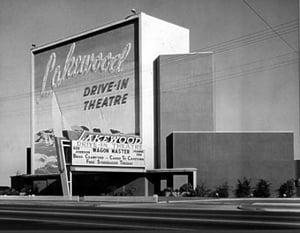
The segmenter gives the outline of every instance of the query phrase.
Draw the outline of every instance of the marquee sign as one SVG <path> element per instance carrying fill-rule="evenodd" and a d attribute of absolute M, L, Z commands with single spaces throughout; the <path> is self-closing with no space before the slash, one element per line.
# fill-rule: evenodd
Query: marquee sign
<path fill-rule="evenodd" d="M 72 165 L 89 166 L 94 166 L 135 167 L 145 167 L 144 151 L 142 146 L 142 142 L 141 138 L 137 136 L 117 135 L 93 134 L 88 133 L 84 131 L 78 140 L 72 140 Z"/>
<path fill-rule="evenodd" d="M 84 131 L 95 132 L 100 132 L 106 135 L 117 132 L 121 134 L 132 135 L 139 135 L 139 86 L 138 33 L 138 20 L 134 19 L 112 26 L 97 30 L 53 44 L 39 48 L 33 50 L 33 94 L 32 98 L 33 116 L 33 156 L 34 162 L 32 166 L 35 174 L 41 174 L 58 173 L 57 158 L 54 137 L 60 136 L 63 129 L 79 134 Z M 129 160 L 128 154 L 139 157 L 138 153 L 131 149 L 118 153 L 111 150 L 120 148 L 113 148 L 113 144 L 104 142 L 109 149 L 109 153 L 92 152 L 94 148 L 81 144 L 81 138 L 71 144 L 77 147 L 77 158 L 74 158 L 74 163 L 81 164 L 86 163 L 79 160 L 79 151 L 90 151 L 90 156 L 99 158 L 113 153 L 115 162 L 117 157 L 125 156 Z M 129 162 L 125 165 L 124 158 L 118 166 L 131 166 Z M 137 160 L 132 162 L 132 166 L 140 166 Z M 103 148 L 97 143 L 96 150 Z M 90 165 L 93 159 L 88 159 Z M 115 143 L 118 145 L 123 143 Z"/>

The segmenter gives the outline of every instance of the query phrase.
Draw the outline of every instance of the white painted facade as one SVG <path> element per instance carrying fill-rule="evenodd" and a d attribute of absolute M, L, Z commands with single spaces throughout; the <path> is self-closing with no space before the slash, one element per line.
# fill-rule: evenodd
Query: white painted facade
<path fill-rule="evenodd" d="M 140 88 L 141 92 L 140 99 L 140 108 L 141 112 L 140 119 L 140 126 L 145 152 L 145 157 L 146 169 L 154 169 L 154 99 L 153 95 L 154 91 L 153 62 L 159 55 L 172 54 L 189 53 L 190 49 L 190 40 L 189 29 L 184 28 L 142 13 L 140 13 L 140 55 Z"/>

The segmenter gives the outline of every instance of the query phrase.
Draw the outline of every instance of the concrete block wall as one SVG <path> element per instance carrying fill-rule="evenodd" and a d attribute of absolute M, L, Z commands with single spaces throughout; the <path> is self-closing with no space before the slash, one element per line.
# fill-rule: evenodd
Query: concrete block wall
<path fill-rule="evenodd" d="M 273 195 L 277 195 L 276 189 L 283 183 L 289 179 L 295 179 L 295 168 L 293 142 L 293 133 L 286 132 L 275 132 L 269 133 L 265 132 L 257 133 L 253 132 L 229 133 L 203 132 L 174 132 L 167 138 L 169 151 L 168 156 L 169 166 L 176 167 L 196 167 L 198 170 L 197 179 L 199 184 L 203 182 L 212 189 L 226 182 L 230 185 L 232 194 L 235 188 L 236 190 L 237 179 L 249 178 L 252 180 L 251 185 L 254 188 L 259 179 L 264 179 L 272 183 L 271 188 Z"/>
<path fill-rule="evenodd" d="M 214 93 L 212 53 L 189 53 L 191 54 L 167 55 L 163 55 L 159 56 L 155 63 L 156 64 L 155 81 L 155 111 L 156 119 L 155 124 L 156 134 L 156 167 L 161 168 L 166 168 L 166 137 L 173 131 L 214 131 Z"/>

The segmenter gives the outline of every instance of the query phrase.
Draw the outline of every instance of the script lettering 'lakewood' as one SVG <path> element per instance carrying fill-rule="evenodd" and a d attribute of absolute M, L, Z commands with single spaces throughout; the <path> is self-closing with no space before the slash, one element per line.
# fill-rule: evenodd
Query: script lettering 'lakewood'
<path fill-rule="evenodd" d="M 51 84 L 52 88 L 59 87 L 62 83 L 64 81 L 71 78 L 75 78 L 79 75 L 83 75 L 88 73 L 97 71 L 101 72 L 118 73 L 122 71 L 122 65 L 126 59 L 131 49 L 131 43 L 128 43 L 124 48 L 122 52 L 117 54 L 113 56 L 109 51 L 105 57 L 102 52 L 99 52 L 97 56 L 93 53 L 87 55 L 83 55 L 73 56 L 75 50 L 76 44 L 73 42 L 66 57 L 63 69 L 62 70 L 61 66 L 56 64 L 56 53 L 52 52 L 47 63 L 46 69 L 43 78 L 40 98 L 47 96 L 45 89 L 46 89 L 46 85 L 49 75 L 53 74 L 52 75 L 52 80 Z"/>

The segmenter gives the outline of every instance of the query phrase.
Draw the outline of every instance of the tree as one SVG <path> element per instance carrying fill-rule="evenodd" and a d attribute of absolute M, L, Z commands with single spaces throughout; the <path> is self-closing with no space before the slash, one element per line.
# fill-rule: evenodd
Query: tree
<path fill-rule="evenodd" d="M 248 179 L 244 177 L 242 182 L 239 178 L 238 180 L 237 189 L 236 188 L 235 193 L 236 197 L 249 197 L 250 195 L 251 189 L 250 182 L 251 184 L 251 179 Z"/>
<path fill-rule="evenodd" d="M 202 184 L 196 186 L 195 191 L 195 196 L 204 197 L 209 196 L 209 195 L 211 191 L 212 190 L 208 189 L 204 183 L 200 183 Z"/>
<path fill-rule="evenodd" d="M 285 182 L 286 183 L 281 184 L 280 188 L 277 190 L 279 195 L 279 197 L 292 197 L 295 193 L 294 181 L 295 180 L 291 179 Z"/>
<path fill-rule="evenodd" d="M 253 193 L 254 197 L 269 197 L 270 195 L 270 185 L 272 184 L 263 179 L 260 179 L 258 183 L 257 182 L 256 187 Z"/>
<path fill-rule="evenodd" d="M 229 186 L 227 182 L 224 182 L 223 184 L 217 187 L 215 191 L 214 191 L 212 195 L 215 197 L 228 197 L 229 195 Z"/>

